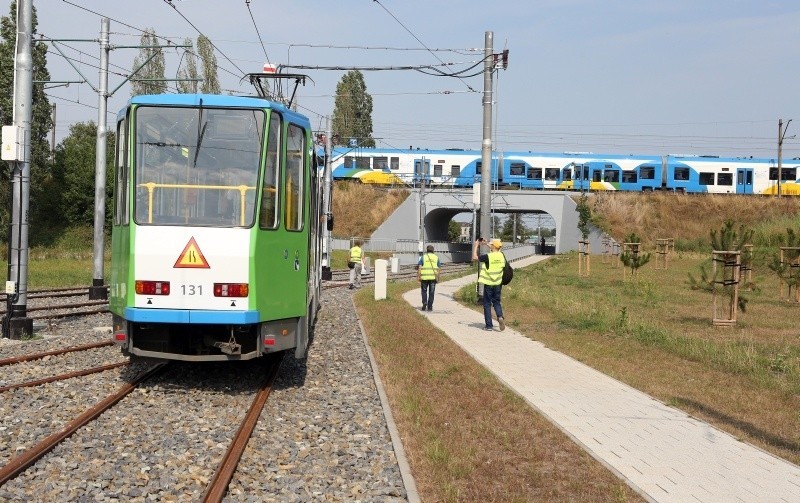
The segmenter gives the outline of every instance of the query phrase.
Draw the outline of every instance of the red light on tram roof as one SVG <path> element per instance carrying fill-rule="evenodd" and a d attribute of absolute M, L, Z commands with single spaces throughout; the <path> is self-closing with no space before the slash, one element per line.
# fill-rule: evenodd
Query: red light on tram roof
<path fill-rule="evenodd" d="M 215 297 L 247 297 L 249 294 L 249 284 L 245 283 L 215 283 L 213 289 Z"/>
<path fill-rule="evenodd" d="M 166 281 L 156 281 L 136 280 L 135 285 L 135 293 L 141 295 L 170 295 L 170 282 Z"/>

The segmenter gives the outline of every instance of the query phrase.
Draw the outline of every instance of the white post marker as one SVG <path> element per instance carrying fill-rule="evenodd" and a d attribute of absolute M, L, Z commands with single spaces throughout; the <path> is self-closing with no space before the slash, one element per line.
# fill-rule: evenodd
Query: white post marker
<path fill-rule="evenodd" d="M 374 267 L 374 276 L 375 280 L 374 285 L 374 300 L 382 300 L 387 298 L 387 295 L 388 261 L 384 259 L 376 259 Z"/>
<path fill-rule="evenodd" d="M 391 258 L 391 271 L 393 274 L 397 274 L 399 270 L 399 257 L 394 256 L 392 257 Z"/>

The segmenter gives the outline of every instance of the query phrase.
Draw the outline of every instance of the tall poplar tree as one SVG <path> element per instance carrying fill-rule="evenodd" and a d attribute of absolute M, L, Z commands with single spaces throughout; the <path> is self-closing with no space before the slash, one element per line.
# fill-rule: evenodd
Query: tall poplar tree
<path fill-rule="evenodd" d="M 336 88 L 335 105 L 333 116 L 333 141 L 335 145 L 349 145 L 351 139 L 355 139 L 359 147 L 375 147 L 375 142 L 373 137 L 372 112 L 373 108 L 372 97 L 368 94 L 363 74 L 357 70 L 351 70 L 342 77 Z"/>
<path fill-rule="evenodd" d="M 179 93 L 197 93 L 199 86 L 198 80 L 197 56 L 193 50 L 193 44 L 191 38 L 186 38 L 183 45 L 190 46 L 185 49 L 183 60 L 183 66 L 178 70 L 178 79 L 187 79 L 177 82 L 177 89 Z"/>
<path fill-rule="evenodd" d="M 52 208 L 52 195 L 55 190 L 51 174 L 50 149 L 47 135 L 53 127 L 51 106 L 44 90 L 44 81 L 50 80 L 50 75 L 47 69 L 47 45 L 32 36 L 33 81 L 38 83 L 33 83 L 32 96 L 31 150 L 30 223 L 41 223 L 44 217 L 58 218 Z M 10 14 L 0 18 L 0 120 L 4 126 L 13 124 L 14 79 L 17 26 L 17 2 L 13 0 L 10 5 Z M 9 222 L 10 195 L 8 190 L 0 190 L 0 228 L 6 229 Z M 6 162 L 0 162 L 0 185 L 8 188 L 10 181 L 10 169 Z M 32 13 L 32 35 L 36 33 L 37 23 L 36 8 Z M 5 231 L 1 231 L 0 239 L 5 239 Z"/>
<path fill-rule="evenodd" d="M 204 80 L 201 85 L 201 93 L 220 94 L 221 91 L 217 73 L 217 60 L 214 52 L 214 48 L 210 41 L 207 37 L 200 35 L 197 40 L 197 51 L 202 64 L 202 75 Z"/>
<path fill-rule="evenodd" d="M 131 96 L 143 94 L 161 94 L 167 92 L 167 83 L 163 80 L 157 80 L 165 78 L 165 58 L 162 49 L 158 47 L 159 43 L 158 39 L 153 28 L 148 28 L 143 32 L 140 42 L 141 47 L 139 54 L 134 60 L 132 70 L 135 71 L 143 64 L 145 65 L 131 78 Z"/>

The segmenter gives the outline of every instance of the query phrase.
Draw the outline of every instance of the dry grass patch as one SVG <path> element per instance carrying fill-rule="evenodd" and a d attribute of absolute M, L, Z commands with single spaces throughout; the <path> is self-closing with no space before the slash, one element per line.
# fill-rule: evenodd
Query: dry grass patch
<path fill-rule="evenodd" d="M 756 273 L 761 290 L 744 294 L 750 299 L 746 313 L 740 313 L 737 327 L 727 329 L 711 327 L 711 294 L 688 289 L 687 272 L 696 269 L 701 259 L 696 256 L 675 259 L 669 270 L 655 270 L 650 263 L 640 271 L 638 281 L 622 281 L 622 270 L 596 261 L 590 277 L 578 278 L 576 255 L 552 258 L 517 272 L 514 282 L 502 292 L 507 324 L 524 334 L 645 392 L 668 404 L 682 409 L 794 463 L 800 463 L 800 333 L 796 322 L 800 306 L 777 301 L 777 279 L 765 273 Z M 465 297 L 475 296 L 469 285 L 459 294 Z"/>
<path fill-rule="evenodd" d="M 335 222 L 333 233 L 336 237 L 348 238 L 353 237 L 369 238 L 372 234 L 394 211 L 409 196 L 409 190 L 395 189 L 391 190 L 352 182 L 336 182 L 333 187 L 332 202 L 332 210 Z"/>
<path fill-rule="evenodd" d="M 371 288 L 356 293 L 358 311 L 377 361 L 382 379 L 423 501 L 543 501 L 641 501 L 640 497 L 496 379 L 401 298 L 402 293 L 417 286 L 411 282 L 389 284 L 389 299 L 375 302 Z"/>

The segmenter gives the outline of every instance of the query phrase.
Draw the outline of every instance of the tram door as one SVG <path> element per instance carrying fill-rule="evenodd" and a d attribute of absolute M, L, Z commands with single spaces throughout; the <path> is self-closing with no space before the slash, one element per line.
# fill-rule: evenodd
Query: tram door
<path fill-rule="evenodd" d="M 737 168 L 737 181 L 736 194 L 753 194 L 753 168 Z"/>
<path fill-rule="evenodd" d="M 420 158 L 422 159 L 414 159 L 414 186 L 423 184 L 429 186 L 431 182 L 430 175 L 430 159 Z"/>

